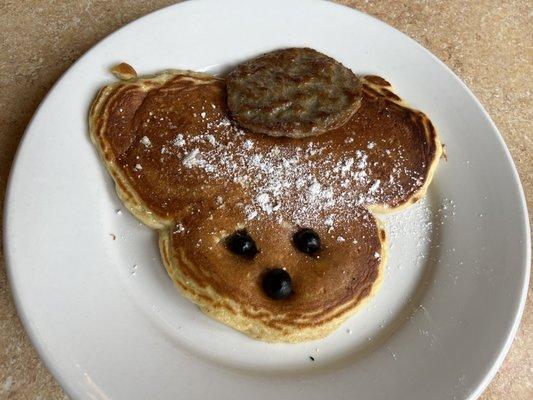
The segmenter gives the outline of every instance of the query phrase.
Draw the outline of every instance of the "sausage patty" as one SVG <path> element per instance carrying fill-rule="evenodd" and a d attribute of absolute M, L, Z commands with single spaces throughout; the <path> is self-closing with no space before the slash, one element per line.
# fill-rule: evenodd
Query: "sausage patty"
<path fill-rule="evenodd" d="M 317 135 L 326 131 L 343 125 L 359 108 L 361 100 L 361 82 L 353 72 L 334 59 L 310 48 L 290 48 L 267 53 L 237 66 L 227 77 L 227 86 L 228 106 L 233 117 L 242 127 L 272 136 L 285 136 L 297 138 Z"/>

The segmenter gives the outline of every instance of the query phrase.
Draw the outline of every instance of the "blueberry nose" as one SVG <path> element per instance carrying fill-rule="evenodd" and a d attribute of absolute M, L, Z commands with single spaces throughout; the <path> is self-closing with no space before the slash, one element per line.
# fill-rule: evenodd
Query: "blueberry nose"
<path fill-rule="evenodd" d="M 291 296 L 293 292 L 292 287 L 292 281 L 290 276 L 288 272 L 283 269 L 278 268 L 268 270 L 263 276 L 262 284 L 263 289 L 266 295 L 271 298 L 275 300 L 282 300 L 287 298 Z"/>

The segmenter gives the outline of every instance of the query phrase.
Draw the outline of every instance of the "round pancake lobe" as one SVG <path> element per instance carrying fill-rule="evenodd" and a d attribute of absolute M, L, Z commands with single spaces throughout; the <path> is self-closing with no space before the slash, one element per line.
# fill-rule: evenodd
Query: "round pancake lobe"
<path fill-rule="evenodd" d="M 168 71 L 156 76 L 131 79 L 102 88 L 93 104 L 90 115 L 90 135 L 116 184 L 118 195 L 137 218 L 159 231 L 161 255 L 168 273 L 178 289 L 210 316 L 257 339 L 276 342 L 299 342 L 326 336 L 376 292 L 382 277 L 387 254 L 386 234 L 373 212 L 398 210 L 418 200 L 425 194 L 441 154 L 441 146 L 436 132 L 428 118 L 421 112 L 410 108 L 392 91 L 389 83 L 377 76 L 363 77 L 361 108 L 343 125 L 323 135 L 298 139 L 273 137 L 243 129 L 232 120 L 227 106 L 225 79 L 186 71 Z M 264 275 L 271 270 L 284 270 L 290 278 L 290 290 L 282 296 L 268 294 L 263 283 Z M 312 231 L 315 244 L 312 251 L 295 239 L 297 232 Z M 236 244 L 230 240 L 238 236 L 243 240 Z"/>
<path fill-rule="evenodd" d="M 233 117 L 241 126 L 255 132 L 262 133 L 272 136 L 285 136 L 295 138 L 314 136 L 342 125 L 357 111 L 361 101 L 361 82 L 353 72 L 334 59 L 310 48 L 290 48 L 267 53 L 237 66 L 227 77 L 227 99 L 229 108 Z"/>

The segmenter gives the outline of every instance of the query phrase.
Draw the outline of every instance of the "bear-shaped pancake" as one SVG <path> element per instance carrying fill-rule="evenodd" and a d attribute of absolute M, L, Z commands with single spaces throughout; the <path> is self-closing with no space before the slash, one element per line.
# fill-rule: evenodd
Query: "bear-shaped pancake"
<path fill-rule="evenodd" d="M 101 88 L 90 110 L 90 134 L 116 184 L 118 195 L 136 217 L 159 232 L 161 255 L 169 275 L 180 291 L 210 316 L 257 339 L 268 341 L 298 342 L 323 337 L 332 331 L 376 291 L 382 278 L 387 252 L 385 231 L 373 213 L 394 211 L 414 203 L 425 194 L 442 151 L 435 129 L 424 114 L 406 106 L 384 79 L 374 76 L 362 77 L 362 99 L 360 108 L 344 125 L 319 136 L 303 138 L 272 137 L 242 129 L 230 118 L 226 102 L 226 88 L 224 79 L 193 72 L 176 70 L 145 78 L 134 78 Z"/>

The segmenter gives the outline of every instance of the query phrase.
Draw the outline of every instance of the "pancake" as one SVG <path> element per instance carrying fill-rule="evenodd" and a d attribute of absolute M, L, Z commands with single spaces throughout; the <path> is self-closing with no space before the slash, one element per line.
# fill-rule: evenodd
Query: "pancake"
<path fill-rule="evenodd" d="M 243 127 L 255 132 L 263 133 L 272 136 L 284 136 L 298 138 L 317 135 L 344 124 L 359 108 L 361 100 L 361 82 L 353 72 L 334 59 L 310 48 L 290 48 L 269 52 L 239 65 L 227 75 L 228 105 L 234 119 Z"/>
<path fill-rule="evenodd" d="M 344 125 L 319 136 L 300 139 L 268 136 L 243 129 L 232 120 L 226 102 L 226 80 L 203 74 L 186 71 L 168 71 L 157 76 L 137 78 L 107 86 L 100 91 L 91 108 L 90 117 L 91 136 L 116 184 L 118 195 L 137 218 L 159 231 L 161 256 L 169 275 L 179 290 L 210 316 L 257 339 L 275 342 L 299 342 L 323 337 L 333 330 L 375 293 L 382 278 L 387 256 L 386 233 L 373 212 L 389 212 L 413 204 L 425 194 L 441 153 L 441 146 L 433 125 L 423 113 L 408 108 L 384 79 L 373 76 L 362 77 L 362 99 L 360 108 Z M 291 276 L 293 291 L 288 298 L 276 300 L 266 294 L 262 287 L 264 275 L 273 268 L 283 269 Z M 245 230 L 259 250 L 252 259 L 235 254 L 227 247 L 227 237 Z M 311 228 L 320 238 L 323 250 L 312 256 L 298 250 L 294 244 L 294 234 L 303 228 Z"/>

